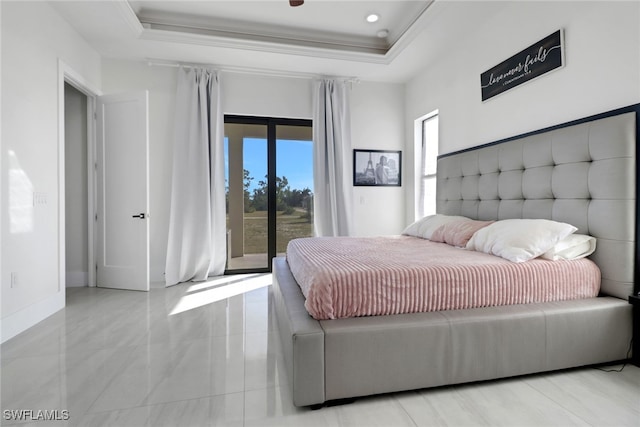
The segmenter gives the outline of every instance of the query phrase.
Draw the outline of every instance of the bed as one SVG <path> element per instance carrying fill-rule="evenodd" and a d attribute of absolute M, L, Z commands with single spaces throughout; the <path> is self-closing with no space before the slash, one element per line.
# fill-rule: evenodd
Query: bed
<path fill-rule="evenodd" d="M 580 233 L 597 238 L 597 249 L 589 258 L 596 264 L 601 274 L 599 294 L 577 299 L 431 311 L 315 320 L 305 308 L 305 298 L 284 256 L 273 259 L 273 301 L 293 403 L 297 406 L 321 405 L 325 402 L 361 396 L 486 380 L 624 360 L 628 358 L 632 332 L 632 308 L 627 299 L 634 292 L 637 246 L 636 148 L 640 105 L 635 105 L 439 157 L 437 177 L 437 212 L 444 215 L 457 215 L 481 221 L 489 221 L 524 218 L 553 220 L 574 225 Z"/>

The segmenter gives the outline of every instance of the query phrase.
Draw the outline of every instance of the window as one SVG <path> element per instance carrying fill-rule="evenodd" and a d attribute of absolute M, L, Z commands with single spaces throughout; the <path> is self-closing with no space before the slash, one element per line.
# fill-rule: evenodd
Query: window
<path fill-rule="evenodd" d="M 416 136 L 416 158 L 420 162 L 416 165 L 419 169 L 416 197 L 416 218 L 420 218 L 426 215 L 434 214 L 436 211 L 436 180 L 438 149 L 439 141 L 438 134 L 439 130 L 438 121 L 438 112 L 437 110 L 416 120 L 415 124 Z"/>

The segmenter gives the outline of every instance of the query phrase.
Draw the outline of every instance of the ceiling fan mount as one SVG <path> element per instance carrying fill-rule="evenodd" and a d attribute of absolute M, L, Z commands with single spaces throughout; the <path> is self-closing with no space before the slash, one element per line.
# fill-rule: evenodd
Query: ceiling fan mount
<path fill-rule="evenodd" d="M 304 4 L 304 0 L 289 0 L 289 3 L 291 7 L 295 7 L 300 6 L 303 4 Z"/>

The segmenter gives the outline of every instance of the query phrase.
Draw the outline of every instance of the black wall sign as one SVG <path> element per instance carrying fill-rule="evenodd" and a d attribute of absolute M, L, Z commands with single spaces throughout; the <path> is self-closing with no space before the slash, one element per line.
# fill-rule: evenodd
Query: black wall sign
<path fill-rule="evenodd" d="M 481 88 L 483 101 L 555 69 L 563 66 L 562 30 L 558 30 L 552 34 L 481 74 Z"/>

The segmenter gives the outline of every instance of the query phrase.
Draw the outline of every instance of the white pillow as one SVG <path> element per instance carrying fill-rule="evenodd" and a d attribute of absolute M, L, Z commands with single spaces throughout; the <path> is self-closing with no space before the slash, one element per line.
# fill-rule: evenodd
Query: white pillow
<path fill-rule="evenodd" d="M 455 216 L 440 214 L 434 214 L 422 218 L 408 226 L 401 234 L 428 239 L 430 239 L 434 231 L 444 224 L 455 221 L 466 220 L 470 220 L 469 218 L 461 216 Z"/>
<path fill-rule="evenodd" d="M 508 219 L 495 222 L 477 231 L 467 243 L 466 248 L 499 256 L 514 262 L 523 262 L 538 257 L 553 247 L 557 243 L 578 229 L 570 224 L 542 219 Z"/>
<path fill-rule="evenodd" d="M 571 234 L 560 241 L 550 249 L 541 255 L 542 258 L 550 260 L 571 260 L 583 258 L 592 254 L 596 248 L 596 239 L 591 236 L 580 234 Z"/>
<path fill-rule="evenodd" d="M 423 222 L 428 220 L 431 216 L 427 216 L 422 218 L 421 218 L 411 224 L 405 228 L 401 234 L 416 237 L 420 237 L 418 233 L 419 228 L 422 223 Z"/>

